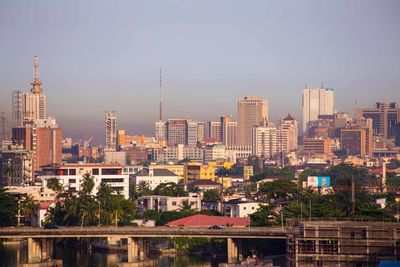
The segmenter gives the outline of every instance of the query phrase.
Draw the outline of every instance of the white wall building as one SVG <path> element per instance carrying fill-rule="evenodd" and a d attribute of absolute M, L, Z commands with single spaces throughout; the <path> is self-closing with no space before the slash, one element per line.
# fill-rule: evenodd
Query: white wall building
<path fill-rule="evenodd" d="M 277 143 L 277 129 L 274 127 L 267 127 L 259 126 L 253 128 L 252 143 L 252 155 L 269 159 L 273 157 L 277 154 L 278 150 Z"/>
<path fill-rule="evenodd" d="M 125 197 L 126 199 L 129 198 L 129 175 L 125 174 L 122 174 L 122 166 L 115 164 L 65 164 L 61 165 L 49 166 L 43 169 L 44 174 L 38 177 L 42 182 L 45 188 L 47 185 L 47 180 L 56 177 L 60 182 L 60 184 L 74 191 L 80 191 L 83 177 L 87 172 L 94 177 L 95 186 L 93 187 L 92 195 L 96 195 L 99 187 L 101 183 L 105 183 Z"/>
<path fill-rule="evenodd" d="M 318 120 L 318 115 L 334 115 L 334 90 L 330 88 L 325 88 L 322 84 L 320 88 L 304 88 L 303 93 L 303 133 L 308 137 L 311 123 Z"/>
<path fill-rule="evenodd" d="M 144 169 L 139 172 L 135 174 L 130 176 L 133 185 L 137 188 L 140 182 L 146 182 L 149 186 L 151 190 L 153 190 L 159 185 L 163 183 L 168 183 L 172 182 L 178 184 L 180 177 L 175 174 L 172 172 L 166 169 L 161 169 L 152 168 L 148 169 Z"/>
<path fill-rule="evenodd" d="M 180 210 L 182 205 L 183 201 L 187 201 L 191 204 L 191 208 L 196 211 L 201 211 L 201 199 L 200 195 L 194 193 L 190 193 L 189 196 L 185 197 L 160 196 L 153 195 L 151 196 L 145 196 L 139 197 L 137 201 L 138 203 L 138 212 L 142 214 L 143 213 L 148 210 L 155 210 L 160 212 L 167 211 L 175 211 Z"/>
<path fill-rule="evenodd" d="M 232 217 L 248 217 L 252 214 L 257 211 L 257 210 L 261 205 L 261 203 L 257 202 L 250 201 L 244 200 L 236 200 L 232 201 L 223 203 L 223 216 Z"/>
<path fill-rule="evenodd" d="M 225 146 L 221 144 L 216 144 L 212 145 L 207 145 L 204 150 L 204 162 L 207 163 L 211 161 L 214 161 L 218 159 L 226 159 L 226 157 Z"/>

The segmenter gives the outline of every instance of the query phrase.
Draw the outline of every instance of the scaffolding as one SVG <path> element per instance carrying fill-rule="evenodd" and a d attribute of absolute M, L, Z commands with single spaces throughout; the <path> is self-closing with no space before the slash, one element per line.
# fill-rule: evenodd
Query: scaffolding
<path fill-rule="evenodd" d="M 353 266 L 357 267 L 372 266 L 377 266 L 381 260 L 386 259 L 395 260 L 400 258 L 400 224 L 392 222 L 378 221 L 373 222 L 369 221 L 306 221 L 288 226 L 288 231 L 289 237 L 287 241 L 287 252 L 288 266 Z"/>

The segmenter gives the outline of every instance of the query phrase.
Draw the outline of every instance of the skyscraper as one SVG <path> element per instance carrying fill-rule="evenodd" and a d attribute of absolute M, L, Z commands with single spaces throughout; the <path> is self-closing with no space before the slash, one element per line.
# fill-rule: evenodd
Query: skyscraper
<path fill-rule="evenodd" d="M 46 99 L 45 95 L 42 95 L 42 84 L 39 78 L 39 58 L 35 55 L 34 62 L 34 79 L 31 84 L 32 86 L 30 93 L 24 93 L 20 91 L 12 91 L 12 111 L 13 125 L 14 127 L 21 126 L 26 123 L 28 123 L 36 119 L 46 119 Z"/>
<path fill-rule="evenodd" d="M 106 146 L 104 147 L 108 150 L 112 150 L 115 151 L 117 147 L 117 127 L 116 123 L 117 123 L 116 111 L 106 111 L 105 114 L 105 140 Z"/>
<path fill-rule="evenodd" d="M 221 140 L 224 145 L 229 147 L 232 146 L 237 145 L 238 142 L 237 137 L 237 122 L 233 121 L 231 116 L 222 116 L 220 117 L 221 127 Z"/>
<path fill-rule="evenodd" d="M 268 121 L 268 105 L 267 100 L 256 96 L 247 96 L 242 99 L 238 101 L 237 109 L 238 119 L 238 145 L 252 145 L 252 131 L 253 127 L 266 125 Z"/>
<path fill-rule="evenodd" d="M 396 125 L 400 120 L 400 108 L 396 107 L 396 103 L 389 103 L 377 102 L 374 107 L 370 108 L 363 108 L 357 109 L 356 114 L 357 112 L 357 117 L 371 118 L 373 122 L 372 129 L 374 135 L 380 135 L 385 138 L 390 139 L 395 139 Z"/>
<path fill-rule="evenodd" d="M 270 159 L 274 157 L 278 152 L 277 139 L 277 129 L 274 127 L 257 126 L 252 128 L 252 155 L 265 158 L 266 159 Z"/>
<path fill-rule="evenodd" d="M 297 149 L 298 141 L 297 143 L 298 135 L 298 125 L 297 120 L 295 120 L 289 113 L 288 116 L 283 119 L 280 126 L 279 132 L 277 136 L 279 145 L 282 152 L 289 153 L 287 152 L 293 151 Z"/>
<path fill-rule="evenodd" d="M 309 88 L 305 87 L 303 91 L 303 134 L 308 136 L 310 131 L 310 123 L 317 121 L 319 118 L 319 116 L 325 115 L 329 115 L 334 116 L 334 90 L 331 88 L 324 88 L 323 83 L 320 88 Z"/>
<path fill-rule="evenodd" d="M 179 144 L 185 145 L 187 142 L 187 120 L 185 119 L 168 119 L 167 124 L 167 142 L 168 146 L 175 146 Z"/>
<path fill-rule="evenodd" d="M 25 149 L 33 152 L 33 169 L 34 171 L 42 169 L 42 167 L 51 164 L 58 164 L 62 162 L 62 130 L 58 126 L 55 119 L 51 117 L 44 119 L 36 119 L 29 124 L 12 129 L 12 138 L 14 143 L 20 145 Z"/>

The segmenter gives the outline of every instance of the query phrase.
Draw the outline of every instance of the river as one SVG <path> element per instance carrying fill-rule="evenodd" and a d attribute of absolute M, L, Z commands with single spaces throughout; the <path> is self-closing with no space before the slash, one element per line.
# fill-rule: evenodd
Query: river
<path fill-rule="evenodd" d="M 91 253 L 88 253 L 82 250 L 72 249 L 57 246 L 55 252 L 55 258 L 63 261 L 63 267 L 90 266 L 102 267 L 117 266 L 118 262 L 126 261 L 128 255 L 124 254 L 117 254 L 113 253 L 111 254 L 95 252 Z M 184 255 L 173 255 L 171 256 L 160 256 L 153 260 L 153 267 L 209 267 L 213 266 L 207 258 Z M 14 244 L 16 245 L 0 245 L 0 267 L 11 267 L 18 266 L 18 262 L 26 262 L 27 256 L 26 247 L 21 248 L 21 245 Z"/>

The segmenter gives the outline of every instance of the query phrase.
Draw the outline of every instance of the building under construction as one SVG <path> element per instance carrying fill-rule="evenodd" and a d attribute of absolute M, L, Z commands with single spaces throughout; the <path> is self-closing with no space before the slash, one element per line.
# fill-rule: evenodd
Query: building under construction
<path fill-rule="evenodd" d="M 287 252 L 288 266 L 354 266 L 358 267 L 371 266 L 377 266 L 381 260 L 396 260 L 400 259 L 400 224 L 391 222 L 329 221 L 304 221 L 293 223 L 288 228 Z"/>

